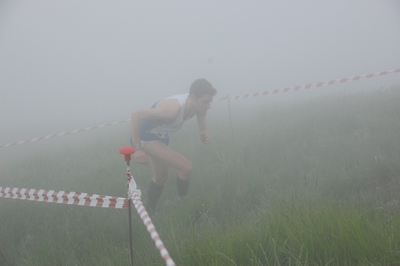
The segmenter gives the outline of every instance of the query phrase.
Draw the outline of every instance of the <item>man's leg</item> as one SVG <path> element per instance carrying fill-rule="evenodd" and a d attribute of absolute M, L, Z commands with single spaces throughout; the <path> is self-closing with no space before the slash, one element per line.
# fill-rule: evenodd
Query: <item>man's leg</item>
<path fill-rule="evenodd" d="M 156 142 L 146 143 L 144 150 L 152 159 L 159 163 L 162 162 L 168 166 L 172 167 L 178 171 L 178 178 L 177 182 L 178 194 L 181 196 L 186 196 L 188 191 L 189 184 L 189 180 L 191 176 L 192 170 L 192 165 L 189 160 L 177 152 L 173 150 L 165 144 L 159 141 L 154 141 Z M 164 182 L 165 184 L 166 178 Z"/>
<path fill-rule="evenodd" d="M 189 184 L 189 180 L 182 180 L 182 179 L 178 177 L 176 181 L 176 186 L 178 191 L 178 195 L 181 197 L 183 197 L 187 195 L 188 194 Z"/>
<path fill-rule="evenodd" d="M 153 172 L 153 178 L 150 182 L 150 184 L 148 190 L 148 198 L 146 206 L 146 208 L 150 214 L 153 214 L 155 211 L 157 203 L 162 193 L 164 186 L 164 185 L 168 178 L 168 165 L 164 163 L 164 162 L 150 156 L 149 157 L 150 161 Z"/>

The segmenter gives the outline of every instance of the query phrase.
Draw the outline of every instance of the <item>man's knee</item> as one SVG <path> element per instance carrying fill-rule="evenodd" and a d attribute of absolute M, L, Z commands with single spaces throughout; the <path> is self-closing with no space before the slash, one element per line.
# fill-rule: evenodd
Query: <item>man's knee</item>
<path fill-rule="evenodd" d="M 153 180 L 154 183 L 158 185 L 164 185 L 168 179 L 168 173 L 166 173 L 162 174 L 154 175 Z"/>
<path fill-rule="evenodd" d="M 184 180 L 189 180 L 191 176 L 192 172 L 192 164 L 189 162 L 188 162 L 179 170 L 181 174 L 180 177 L 180 178 Z"/>

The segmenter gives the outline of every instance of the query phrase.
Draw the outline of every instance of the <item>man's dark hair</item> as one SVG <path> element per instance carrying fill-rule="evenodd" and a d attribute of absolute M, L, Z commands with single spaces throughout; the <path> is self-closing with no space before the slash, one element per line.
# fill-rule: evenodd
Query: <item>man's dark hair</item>
<path fill-rule="evenodd" d="M 189 93 L 191 95 L 195 95 L 196 98 L 200 98 L 202 96 L 206 94 L 213 96 L 216 94 L 217 90 L 214 88 L 213 87 L 210 82 L 203 78 L 201 78 L 196 80 L 191 84 L 191 85 Z"/>

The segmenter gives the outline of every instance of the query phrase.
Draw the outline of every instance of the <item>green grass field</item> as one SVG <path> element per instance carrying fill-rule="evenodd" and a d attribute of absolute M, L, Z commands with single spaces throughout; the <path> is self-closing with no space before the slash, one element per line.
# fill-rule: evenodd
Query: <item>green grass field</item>
<path fill-rule="evenodd" d="M 239 265 L 243 266 L 280 265 L 400 265 L 400 87 L 375 92 L 325 97 L 279 104 L 270 99 L 260 100 L 250 108 L 242 108 L 240 100 L 231 104 L 233 121 L 233 138 L 228 113 L 211 110 L 209 121 L 214 143 L 209 148 L 200 142 L 194 120 L 172 138 L 171 146 L 192 161 L 194 168 L 188 199 L 178 200 L 175 185 L 176 174 L 172 171 L 158 207 L 159 214 L 152 219 L 163 242 L 177 265 L 204 266 Z M 126 210 L 118 210 L 33 202 L 0 198 L 0 265 L 129 265 L 128 214 Z M 2 164 L 0 175 L 0 186 L 63 190 L 126 197 L 125 163 L 118 151 L 121 146 L 128 145 L 129 125 L 126 124 L 1 150 Z M 134 210 L 133 217 L 134 265 L 165 265 L 142 223 Z M 132 163 L 132 173 L 143 193 L 142 200 L 146 199 L 147 185 L 152 175 L 149 167 Z"/>

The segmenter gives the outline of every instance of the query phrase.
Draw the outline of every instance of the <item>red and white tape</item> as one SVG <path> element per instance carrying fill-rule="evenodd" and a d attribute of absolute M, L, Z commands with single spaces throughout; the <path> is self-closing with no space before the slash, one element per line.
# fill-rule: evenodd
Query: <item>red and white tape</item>
<path fill-rule="evenodd" d="M 176 265 L 169 254 L 158 234 L 155 227 L 152 222 L 140 199 L 136 193 L 132 195 L 132 200 L 134 205 L 136 209 L 153 240 L 156 246 L 165 262 L 167 266 L 174 266 Z"/>
<path fill-rule="evenodd" d="M 159 236 L 153 223 L 141 201 L 140 195 L 141 193 L 137 187 L 135 181 L 131 175 L 128 179 L 128 197 L 131 198 L 134 205 L 137 211 L 145 226 L 160 253 L 161 256 L 164 260 L 167 266 L 176 266 L 175 262 L 172 259 L 168 252 Z"/>
<path fill-rule="evenodd" d="M 11 143 L 0 146 L 0 148 L 3 148 L 18 145 L 36 141 L 48 139 L 50 138 L 62 136 L 90 130 L 118 124 L 128 122 L 132 119 L 123 119 L 125 120 L 121 120 L 113 122 L 85 128 L 81 129 L 77 129 L 70 131 L 63 132 L 35 138 L 27 140 L 23 140 L 18 142 Z"/>
<path fill-rule="evenodd" d="M 360 75 L 351 77 L 330 80 L 321 82 L 311 83 L 304 85 L 300 85 L 278 89 L 275 89 L 271 91 L 266 91 L 253 93 L 234 96 L 230 97 L 231 96 L 226 96 L 219 99 L 216 101 L 227 100 L 231 100 L 229 99 L 235 100 L 254 97 L 264 96 L 271 95 L 275 95 L 281 92 L 283 93 L 288 92 L 293 92 L 298 91 L 302 89 L 319 88 L 324 86 L 328 86 L 337 84 L 341 84 L 349 82 L 357 81 L 364 78 L 368 79 L 374 77 L 384 76 L 389 74 L 400 73 L 400 69 L 395 69 L 393 70 L 383 71 L 364 75 Z"/>
<path fill-rule="evenodd" d="M 337 79 L 330 80 L 321 82 L 311 83 L 304 85 L 300 85 L 279 89 L 275 89 L 271 91 L 266 91 L 253 93 L 234 96 L 226 96 L 214 101 L 229 100 L 235 100 L 263 96 L 271 95 L 275 95 L 281 92 L 284 93 L 294 91 L 292 92 L 298 91 L 302 89 L 309 89 L 313 87 L 319 88 L 320 87 L 332 85 L 345 83 L 359 80 L 364 78 L 368 79 L 374 77 L 384 76 L 389 74 L 400 73 L 400 69 L 396 69 L 392 70 L 384 71 L 379 72 L 356 76 Z M 126 120 L 121 120 L 110 123 L 104 124 L 97 126 L 89 127 L 82 129 L 78 129 L 61 133 L 44 136 L 12 143 L 7 144 L 0 146 L 0 149 L 8 147 L 22 144 L 37 141 L 65 135 L 70 134 L 87 131 L 93 129 L 101 128 L 101 127 L 113 125 L 130 121 L 130 119 L 124 119 Z"/>
<path fill-rule="evenodd" d="M 16 188 L 4 187 L 0 187 L 0 198 L 5 198 L 25 200 L 35 201 L 42 202 L 48 202 L 65 204 L 85 206 L 98 207 L 108 208 L 123 209 L 127 209 L 129 205 L 129 200 L 126 198 L 115 197 L 93 194 L 72 192 L 51 190 L 36 189 Z"/>

